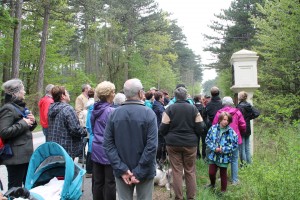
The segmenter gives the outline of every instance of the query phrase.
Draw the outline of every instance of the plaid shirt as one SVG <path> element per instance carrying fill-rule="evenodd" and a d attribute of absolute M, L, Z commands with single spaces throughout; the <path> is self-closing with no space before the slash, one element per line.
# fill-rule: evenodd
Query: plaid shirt
<path fill-rule="evenodd" d="M 84 129 L 81 127 L 75 111 L 73 107 L 66 103 L 60 102 L 56 102 L 50 105 L 48 116 L 49 127 L 48 130 L 48 141 L 56 142 L 62 146 L 72 158 L 79 156 L 82 151 L 82 145 L 81 136 L 84 132 Z"/>

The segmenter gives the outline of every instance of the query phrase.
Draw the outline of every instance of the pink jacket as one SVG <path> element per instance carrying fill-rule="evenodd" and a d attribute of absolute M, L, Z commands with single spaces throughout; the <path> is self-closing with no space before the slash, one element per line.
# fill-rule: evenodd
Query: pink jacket
<path fill-rule="evenodd" d="M 232 122 L 229 126 L 235 131 L 238 136 L 238 144 L 242 144 L 242 140 L 241 133 L 244 133 L 246 130 L 246 124 L 243 116 L 241 112 L 236 108 L 231 107 L 229 106 L 225 106 L 217 112 L 215 116 L 212 125 L 213 123 L 213 125 L 218 123 L 218 118 L 221 112 L 225 112 L 223 111 L 230 113 L 232 116 Z"/>

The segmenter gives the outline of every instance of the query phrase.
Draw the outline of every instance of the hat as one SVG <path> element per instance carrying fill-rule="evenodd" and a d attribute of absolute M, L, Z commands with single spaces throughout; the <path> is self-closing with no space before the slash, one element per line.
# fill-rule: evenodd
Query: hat
<path fill-rule="evenodd" d="M 227 96 L 222 99 L 222 104 L 225 105 L 234 105 L 233 100 L 231 97 Z"/>
<path fill-rule="evenodd" d="M 176 87 L 176 89 L 180 87 L 186 88 L 187 87 L 183 84 L 177 84 Z"/>
<path fill-rule="evenodd" d="M 150 90 L 152 90 L 159 91 L 155 88 L 157 87 L 151 87 Z"/>

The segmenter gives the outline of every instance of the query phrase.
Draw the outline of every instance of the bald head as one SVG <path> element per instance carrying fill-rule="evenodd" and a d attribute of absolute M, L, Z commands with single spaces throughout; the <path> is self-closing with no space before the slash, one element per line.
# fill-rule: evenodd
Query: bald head
<path fill-rule="evenodd" d="M 141 81 L 139 79 L 133 78 L 135 79 L 130 79 L 125 82 L 124 85 L 124 89 L 123 87 L 124 93 L 127 99 L 136 99 L 140 100 L 139 92 L 143 89 L 143 87 Z"/>
<path fill-rule="evenodd" d="M 218 96 L 219 94 L 219 88 L 215 86 L 211 88 L 211 95 L 214 96 Z"/>

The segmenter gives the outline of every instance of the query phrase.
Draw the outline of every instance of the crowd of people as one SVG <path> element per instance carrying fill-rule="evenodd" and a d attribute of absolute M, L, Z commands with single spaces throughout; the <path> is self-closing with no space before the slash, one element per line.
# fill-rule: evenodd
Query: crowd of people
<path fill-rule="evenodd" d="M 137 199 L 152 199 L 153 185 L 157 165 L 163 165 L 169 161 L 172 170 L 173 184 L 175 199 L 184 199 L 182 184 L 184 179 L 186 187 L 186 199 L 196 199 L 196 160 L 202 158 L 209 166 L 209 173 L 210 183 L 206 188 L 215 188 L 217 170 L 220 169 L 221 185 L 221 192 L 225 192 L 227 188 L 227 168 L 231 164 L 231 181 L 234 186 L 239 183 L 238 175 L 239 159 L 242 167 L 251 163 L 250 144 L 251 126 L 249 121 L 259 116 L 259 112 L 247 101 L 247 93 L 243 91 L 238 94 L 239 104 L 235 107 L 233 99 L 228 96 L 220 99 L 220 90 L 216 87 L 212 87 L 209 95 L 197 95 L 192 98 L 189 94 L 184 84 L 178 84 L 174 91 L 174 96 L 171 100 L 167 91 L 163 90 L 158 90 L 154 87 L 145 93 L 142 83 L 139 79 L 129 79 L 124 84 L 123 90 L 115 95 L 116 89 L 114 84 L 108 81 L 100 82 L 95 89 L 88 84 L 82 85 L 81 93 L 76 99 L 74 109 L 70 104 L 70 95 L 64 86 L 48 84 L 45 89 L 45 95 L 39 102 L 40 123 L 47 142 L 55 142 L 61 145 L 74 161 L 78 156 L 78 162 L 84 162 L 84 156 L 82 151 L 87 140 L 88 148 L 86 156 L 86 178 L 92 178 L 92 192 L 94 200 L 102 199 L 115 200 L 117 192 L 119 200 L 132 199 L 134 188 L 137 193 Z M 0 162 L 7 167 L 8 174 L 8 189 L 23 186 L 30 158 L 33 151 L 32 132 L 37 125 L 34 115 L 28 111 L 25 102 L 25 87 L 20 79 L 12 79 L 1 85 L 5 95 L 5 103 L 0 110 L 0 137 L 11 145 L 13 156 Z"/>

